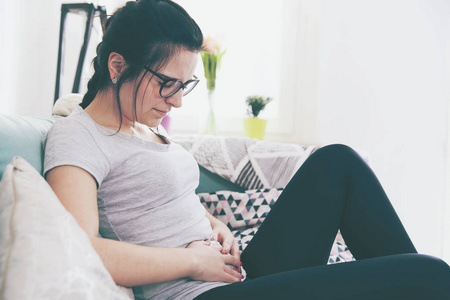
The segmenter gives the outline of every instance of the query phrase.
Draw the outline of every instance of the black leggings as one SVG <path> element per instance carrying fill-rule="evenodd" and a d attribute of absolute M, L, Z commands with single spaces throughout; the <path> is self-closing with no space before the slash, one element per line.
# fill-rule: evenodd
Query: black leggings
<path fill-rule="evenodd" d="M 418 254 L 374 173 L 354 150 L 342 145 L 331 145 L 319 149 L 307 159 L 285 189 L 257 233 L 243 252 L 241 258 L 248 277 L 244 282 L 236 283 L 212 289 L 200 295 L 197 299 L 377 299 L 450 299 L 450 267 L 440 259 Z M 330 265 L 326 265 L 337 230 L 340 229 L 346 243 L 357 261 Z"/>

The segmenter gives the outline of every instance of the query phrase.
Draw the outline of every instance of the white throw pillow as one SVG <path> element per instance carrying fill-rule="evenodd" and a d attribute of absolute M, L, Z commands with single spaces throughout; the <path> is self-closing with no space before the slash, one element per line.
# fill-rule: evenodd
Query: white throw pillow
<path fill-rule="evenodd" d="M 66 116 L 70 115 L 73 110 L 82 102 L 83 96 L 82 94 L 68 94 L 58 99 L 55 103 L 53 107 L 53 115 L 60 116 Z"/>
<path fill-rule="evenodd" d="M 121 299 L 125 300 L 134 299 L 131 289 L 120 288 L 116 285 L 91 244 L 87 235 L 81 228 L 71 214 L 67 212 L 42 176 L 29 164 L 22 158 L 16 156 L 6 168 L 0 186 L 0 299 Z"/>

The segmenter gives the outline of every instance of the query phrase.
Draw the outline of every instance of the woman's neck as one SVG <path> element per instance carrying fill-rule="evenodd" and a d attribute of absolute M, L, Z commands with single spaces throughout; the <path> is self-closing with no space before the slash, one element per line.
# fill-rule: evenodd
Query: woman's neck
<path fill-rule="evenodd" d="M 116 106 L 116 98 L 113 92 L 104 92 L 98 94 L 91 103 L 84 111 L 98 124 L 102 126 L 116 131 L 120 129 L 121 132 L 149 141 L 160 143 L 167 143 L 167 141 L 151 130 L 149 127 L 134 121 L 122 113 L 122 124 L 120 124 L 120 117 L 119 110 Z"/>
<path fill-rule="evenodd" d="M 122 115 L 122 125 L 121 122 L 121 117 L 118 109 L 116 103 L 116 97 L 112 91 L 105 91 L 107 92 L 98 93 L 94 99 L 91 103 L 84 111 L 99 125 L 115 130 L 121 129 L 131 129 L 136 125 L 123 114 Z"/>

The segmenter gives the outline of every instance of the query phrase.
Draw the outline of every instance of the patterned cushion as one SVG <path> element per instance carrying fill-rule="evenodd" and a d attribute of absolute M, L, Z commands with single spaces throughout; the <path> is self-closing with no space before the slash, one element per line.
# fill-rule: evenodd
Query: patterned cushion
<path fill-rule="evenodd" d="M 241 252 L 245 249 L 248 244 L 259 229 L 259 225 L 256 226 L 242 230 L 236 230 L 232 231 L 232 233 L 237 241 L 239 245 Z"/>
<path fill-rule="evenodd" d="M 251 226 L 258 225 L 262 223 L 283 190 L 280 188 L 273 188 L 269 189 L 263 189 L 249 190 L 244 193 L 229 191 L 220 191 L 213 193 L 202 193 L 198 194 L 202 203 L 209 212 L 228 226 L 231 230 L 236 229 L 243 230 Z"/>
<path fill-rule="evenodd" d="M 346 245 L 344 240 L 339 230 L 338 233 L 333 244 L 328 262 L 328 264 L 340 263 L 350 261 L 354 261 L 355 259 Z"/>

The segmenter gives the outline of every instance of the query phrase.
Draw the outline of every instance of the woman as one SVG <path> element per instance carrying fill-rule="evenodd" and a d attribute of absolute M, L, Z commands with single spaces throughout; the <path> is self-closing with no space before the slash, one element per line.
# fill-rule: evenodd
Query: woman
<path fill-rule="evenodd" d="M 168 140 L 159 122 L 171 109 L 182 107 L 182 97 L 191 91 L 199 81 L 194 74 L 203 40 L 199 27 L 180 6 L 168 0 L 142 0 L 128 3 L 108 19 L 102 43 L 98 45 L 94 66 L 95 71 L 81 105 L 68 117 L 55 122 L 46 139 L 44 172 L 47 180 L 63 204 L 89 236 L 93 245 L 117 284 L 133 287 L 136 299 L 188 299 L 257 298 L 284 299 L 292 297 L 306 299 L 412 299 L 423 296 L 427 299 L 443 299 L 450 297 L 450 269 L 444 262 L 434 258 L 418 255 L 374 174 L 352 149 L 338 145 L 325 147 L 317 151 L 307 160 L 288 185 L 256 235 L 242 254 L 242 263 L 249 277 L 241 283 L 241 257 L 237 244 L 228 228 L 204 210 L 195 194 L 199 173 L 195 160 L 178 145 Z M 327 266 L 327 259 L 338 228 L 340 228 L 357 262 Z"/>

